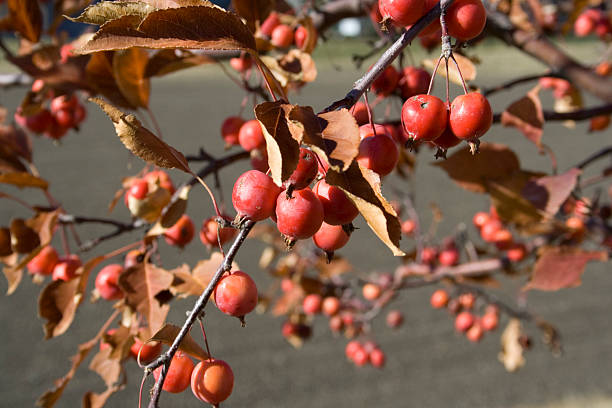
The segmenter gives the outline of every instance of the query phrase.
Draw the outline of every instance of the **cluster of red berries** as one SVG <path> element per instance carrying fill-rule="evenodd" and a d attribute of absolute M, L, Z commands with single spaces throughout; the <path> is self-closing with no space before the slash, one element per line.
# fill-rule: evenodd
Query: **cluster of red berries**
<path fill-rule="evenodd" d="M 278 48 L 287 48 L 294 44 L 298 49 L 303 49 L 307 42 L 309 34 L 309 32 L 303 25 L 297 25 L 294 29 L 289 25 L 282 23 L 280 15 L 275 12 L 271 12 L 261 25 L 259 32 L 264 37 L 269 39 L 271 44 Z M 315 31 L 311 32 L 314 37 L 312 43 L 316 44 L 317 40 L 317 36 Z"/>
<path fill-rule="evenodd" d="M 498 327 L 499 321 L 499 309 L 496 305 L 492 304 L 487 305 L 483 314 L 479 317 L 473 313 L 476 303 L 476 297 L 473 293 L 467 292 L 461 294 L 457 297 L 451 298 L 447 291 L 440 289 L 434 292 L 429 300 L 432 307 L 438 309 L 447 308 L 455 317 L 454 325 L 457 332 L 465 334 L 468 339 L 473 342 L 479 342 L 486 332 L 493 331 Z"/>
<path fill-rule="evenodd" d="M 479 231 L 481 237 L 484 241 L 495 245 L 498 250 L 504 251 L 507 258 L 513 262 L 521 262 L 527 255 L 527 247 L 522 243 L 516 241 L 511 231 L 505 227 L 499 218 L 493 206 L 489 212 L 478 212 L 474 215 L 472 220 L 474 225 Z"/>
<path fill-rule="evenodd" d="M 574 23 L 574 32 L 577 37 L 584 37 L 593 34 L 598 35 L 601 39 L 605 39 L 612 34 L 612 25 L 608 16 L 600 9 L 591 8 L 582 12 L 577 18 Z"/>
<path fill-rule="evenodd" d="M 63 95 L 52 98 L 48 108 L 43 108 L 31 114 L 24 112 L 21 107 L 18 107 L 14 115 L 15 122 L 24 128 L 38 134 L 42 134 L 50 139 L 57 140 L 61 139 L 67 132 L 71 128 L 78 128 L 78 125 L 86 119 L 86 109 L 80 102 L 76 95 Z M 36 80 L 31 88 L 35 92 L 41 92 L 44 88 L 44 82 L 41 80 Z"/>
<path fill-rule="evenodd" d="M 76 255 L 73 254 L 60 257 L 56 251 L 52 246 L 48 245 L 41 250 L 27 265 L 28 270 L 30 274 L 44 276 L 51 275 L 53 280 L 59 280 L 68 281 L 78 277 L 77 273 L 82 264 L 80 258 Z"/>
<path fill-rule="evenodd" d="M 377 368 L 383 368 L 386 361 L 385 353 L 379 348 L 377 344 L 371 341 L 367 341 L 362 343 L 356 340 L 352 340 L 346 345 L 345 352 L 347 359 L 359 367 L 365 366 L 368 363 Z"/>

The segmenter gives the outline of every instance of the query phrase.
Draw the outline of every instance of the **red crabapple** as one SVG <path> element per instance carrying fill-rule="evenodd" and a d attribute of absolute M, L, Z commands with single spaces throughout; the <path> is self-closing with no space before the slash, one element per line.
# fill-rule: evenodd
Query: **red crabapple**
<path fill-rule="evenodd" d="M 227 117 L 222 124 L 221 130 L 221 134 L 224 141 L 227 147 L 234 145 L 239 145 L 239 137 L 238 137 L 240 129 L 245 122 L 242 118 L 235 116 Z"/>
<path fill-rule="evenodd" d="M 331 225 L 323 222 L 319 230 L 314 234 L 313 239 L 316 246 L 326 252 L 331 253 L 345 246 L 349 240 L 350 236 L 344 229 L 342 225 Z"/>
<path fill-rule="evenodd" d="M 473 325 L 475 320 L 473 314 L 469 312 L 465 311 L 458 314 L 455 319 L 455 329 L 460 332 L 466 332 Z"/>
<path fill-rule="evenodd" d="M 393 23 L 399 26 L 406 26 L 414 23 L 423 15 L 425 4 L 424 0 L 379 0 L 378 3 L 381 14 L 385 20 L 390 18 L 393 22 Z"/>
<path fill-rule="evenodd" d="M 369 360 L 373 367 L 380 368 L 384 367 L 386 360 L 385 353 L 381 350 L 378 348 L 374 348 L 369 354 Z"/>
<path fill-rule="evenodd" d="M 51 275 L 59 259 L 56 250 L 52 246 L 48 245 L 43 248 L 32 260 L 28 262 L 27 267 L 30 274 L 47 275 Z"/>
<path fill-rule="evenodd" d="M 353 340 L 348 343 L 347 344 L 345 348 L 345 353 L 346 357 L 350 360 L 353 360 L 353 356 L 354 356 L 356 351 L 363 348 L 361 344 L 357 341 Z"/>
<path fill-rule="evenodd" d="M 369 360 L 369 356 L 368 352 L 364 349 L 363 348 L 359 348 L 354 352 L 353 357 L 352 359 L 355 364 L 359 367 L 363 366 L 367 364 Z"/>
<path fill-rule="evenodd" d="M 216 247 L 220 244 L 222 246 L 236 235 L 237 231 L 235 228 L 228 227 L 218 228 L 220 227 L 214 216 L 203 221 L 199 234 L 200 239 L 203 244 L 209 248 Z"/>
<path fill-rule="evenodd" d="M 285 188 L 291 186 L 292 190 L 299 190 L 308 187 L 316 177 L 318 170 L 318 161 L 315 153 L 308 149 L 300 148 L 299 160 L 296 168 L 289 178 L 284 182 Z"/>
<path fill-rule="evenodd" d="M 68 110 L 72 111 L 76 107 L 78 103 L 78 98 L 74 95 L 62 95 L 52 99 L 50 103 L 50 107 L 51 113 L 55 113 L 61 110 Z"/>
<path fill-rule="evenodd" d="M 310 188 L 294 191 L 292 198 L 288 198 L 286 194 L 279 194 L 277 199 L 276 210 L 277 226 L 279 231 L 286 237 L 292 241 L 302 239 L 310 238 L 317 232 L 323 223 L 324 213 L 324 209 L 316 194 Z"/>
<path fill-rule="evenodd" d="M 416 228 L 416 223 L 415 221 L 411 219 L 407 219 L 401 223 L 401 230 L 403 234 L 407 235 L 411 235 L 415 232 Z"/>
<path fill-rule="evenodd" d="M 421 262 L 424 264 L 433 264 L 435 261 L 437 256 L 437 252 L 436 248 L 432 247 L 424 247 L 421 252 Z"/>
<path fill-rule="evenodd" d="M 324 214 L 324 222 L 333 225 L 342 225 L 350 223 L 356 218 L 359 213 L 358 209 L 340 188 L 330 185 L 323 179 L 315 184 L 313 191 L 317 196 L 323 206 Z"/>
<path fill-rule="evenodd" d="M 414 142 L 421 141 L 432 141 L 438 138 L 447 126 L 448 116 L 448 110 L 446 104 L 440 99 L 432 95 L 425 95 L 421 94 L 409 98 L 405 102 L 402 108 L 401 119 L 403 129 L 408 138 Z"/>
<path fill-rule="evenodd" d="M 481 137 L 488 131 L 492 124 L 493 116 L 491 108 L 487 98 L 477 92 L 470 93 L 458 96 L 453 100 L 450 110 L 449 125 L 454 135 L 460 139 L 465 140 L 472 141 Z"/>
<path fill-rule="evenodd" d="M 359 148 L 359 152 L 356 160 L 361 166 L 369 169 L 377 173 L 382 176 L 389 174 L 396 166 L 399 156 L 399 151 L 393 139 L 385 132 L 379 133 L 377 129 L 377 134 L 370 133 L 362 139 Z"/>
<path fill-rule="evenodd" d="M 324 297 L 321 307 L 323 314 L 324 314 L 328 316 L 332 316 L 336 315 L 339 311 L 341 306 L 340 300 L 337 297 L 333 296 Z"/>
<path fill-rule="evenodd" d="M 386 317 L 386 323 L 388 327 L 393 328 L 397 328 L 401 326 L 404 320 L 403 314 L 398 310 L 390 310 Z"/>
<path fill-rule="evenodd" d="M 271 36 L 273 30 L 281 23 L 278 14 L 275 12 L 271 12 L 261 25 L 260 30 L 263 34 L 269 37 Z"/>
<path fill-rule="evenodd" d="M 238 72 L 242 73 L 247 71 L 252 65 L 252 60 L 248 54 L 244 54 L 239 57 L 231 58 L 229 62 L 229 63 L 232 68 Z"/>
<path fill-rule="evenodd" d="M 77 255 L 69 255 L 64 257 L 59 258 L 58 261 L 53 270 L 52 276 L 53 280 L 60 280 L 69 281 L 77 276 L 76 272 L 82 266 L 80 259 Z"/>
<path fill-rule="evenodd" d="M 463 309 L 470 310 L 474 307 L 476 300 L 476 296 L 472 293 L 467 292 L 469 293 L 462 293 L 459 297 L 458 299 L 460 304 Z"/>
<path fill-rule="evenodd" d="M 169 245 L 176 246 L 182 248 L 192 241 L 195 234 L 195 228 L 193 223 L 190 217 L 185 214 L 183 214 L 176 223 L 169 228 L 164 232 L 164 236 L 165 240 Z"/>
<path fill-rule="evenodd" d="M 191 377 L 194 367 L 194 363 L 188 355 L 179 350 L 176 353 L 172 359 L 162 388 L 165 391 L 172 393 L 180 393 L 189 387 L 191 381 Z M 153 371 L 156 382 L 159 377 L 162 368 L 161 366 Z"/>
<path fill-rule="evenodd" d="M 485 313 L 480 320 L 480 325 L 484 331 L 492 331 L 496 329 L 498 325 L 499 318 L 497 314 L 493 313 Z"/>
<path fill-rule="evenodd" d="M 444 308 L 447 304 L 449 300 L 449 296 L 447 292 L 446 291 L 442 289 L 437 289 L 432 295 L 430 299 L 430 303 L 433 308 L 437 309 Z"/>
<path fill-rule="evenodd" d="M 119 277 L 124 270 L 123 266 L 119 264 L 110 264 L 101 269 L 98 273 L 95 280 L 95 286 L 99 294 L 103 299 L 110 300 L 117 300 L 123 298 L 124 294 L 118 284 Z"/>
<path fill-rule="evenodd" d="M 513 243 L 513 237 L 511 232 L 507 228 L 502 228 L 495 233 L 493 237 L 493 242 L 496 247 L 501 250 L 505 250 L 510 248 Z"/>
<path fill-rule="evenodd" d="M 448 9 L 446 15 L 446 21 L 449 35 L 456 38 L 461 41 L 466 41 L 477 37 L 484 29 L 486 22 L 486 10 L 481 0 L 455 0 Z"/>
<path fill-rule="evenodd" d="M 144 175 L 144 179 L 149 183 L 149 190 L 153 190 L 152 186 L 153 187 L 156 185 L 166 190 L 171 194 L 175 193 L 175 188 L 169 176 L 165 171 L 161 170 L 154 170 Z"/>
<path fill-rule="evenodd" d="M 459 260 L 460 256 L 459 251 L 454 247 L 444 249 L 440 252 L 438 256 L 438 260 L 441 265 L 450 267 L 457 264 Z"/>
<path fill-rule="evenodd" d="M 130 355 L 138 361 L 139 354 L 140 352 L 140 362 L 144 364 L 148 364 L 157 358 L 161 354 L 162 348 L 162 343 L 158 342 L 143 343 L 138 337 L 134 337 L 134 342 L 130 348 Z"/>
<path fill-rule="evenodd" d="M 236 271 L 223 277 L 216 286 L 213 293 L 213 298 L 217 307 L 224 313 L 236 317 L 241 317 L 251 312 L 256 307 L 258 299 L 258 294 L 256 284 L 249 275 L 241 271 Z"/>
<path fill-rule="evenodd" d="M 426 94 L 428 90 L 431 77 L 427 71 L 421 68 L 417 68 L 409 65 L 402 70 L 402 77 L 399 84 L 401 92 L 402 98 L 406 99 L 412 96 L 420 94 Z"/>
<path fill-rule="evenodd" d="M 293 31 L 288 25 L 280 24 L 274 28 L 271 33 L 271 39 L 270 41 L 273 46 L 280 48 L 286 48 L 290 46 L 294 40 L 294 36 Z"/>
<path fill-rule="evenodd" d="M 371 301 L 375 300 L 379 298 L 381 294 L 381 289 L 378 285 L 371 283 L 367 283 L 363 286 L 362 290 L 362 294 L 364 298 Z"/>
<path fill-rule="evenodd" d="M 305 27 L 300 25 L 295 31 L 294 36 L 294 41 L 297 47 L 301 49 L 307 44 L 309 33 Z M 315 46 L 317 41 L 317 36 L 316 31 L 312 31 L 313 38 L 311 42 Z"/>
<path fill-rule="evenodd" d="M 490 219 L 489 221 L 485 222 L 480 231 L 482 239 L 486 242 L 493 242 L 495 238 L 496 233 L 503 228 L 503 224 L 499 220 L 495 219 Z"/>
<path fill-rule="evenodd" d="M 129 251 L 126 255 L 124 259 L 124 266 L 126 269 L 135 266 L 144 262 L 145 254 L 143 251 L 136 249 Z"/>
<path fill-rule="evenodd" d="M 516 243 L 506 250 L 506 255 L 509 260 L 513 262 L 519 262 L 523 260 L 526 256 L 527 252 L 525 245 L 521 243 Z"/>
<path fill-rule="evenodd" d="M 490 217 L 489 213 L 483 212 L 477 212 L 473 217 L 472 221 L 475 226 L 479 229 L 483 227 L 485 223 L 489 221 Z"/>
<path fill-rule="evenodd" d="M 398 83 L 400 79 L 400 75 L 396 69 L 391 64 L 384 69 L 372 83 L 371 90 L 378 95 L 387 96 L 393 92 L 397 87 Z"/>
<path fill-rule="evenodd" d="M 470 341 L 475 343 L 480 341 L 482 339 L 484 332 L 483 328 L 481 327 L 480 323 L 476 322 L 474 322 L 472 326 L 467 330 L 466 335 L 466 336 Z"/>
<path fill-rule="evenodd" d="M 219 403 L 225 400 L 230 396 L 233 389 L 234 381 L 234 375 L 232 369 L 225 361 L 211 358 L 199 362 L 195 367 L 191 375 L 191 388 L 194 395 L 201 401 L 218 406 Z"/>
<path fill-rule="evenodd" d="M 238 137 L 239 143 L 245 150 L 250 151 L 263 148 L 265 145 L 265 138 L 262 129 L 261 124 L 256 120 L 249 120 L 243 124 L 239 131 Z"/>
<path fill-rule="evenodd" d="M 322 297 L 318 294 L 308 294 L 303 300 L 302 304 L 302 308 L 305 314 L 310 315 L 314 315 L 320 313 L 322 304 Z"/>
<path fill-rule="evenodd" d="M 358 125 L 363 125 L 369 122 L 369 118 L 366 104 L 362 102 L 356 102 L 354 106 L 352 107 L 350 111 L 353 116 L 355 119 Z"/>
<path fill-rule="evenodd" d="M 242 174 L 236 181 L 233 188 L 232 201 L 234 207 L 240 217 L 245 217 L 253 221 L 261 221 L 271 216 L 275 211 L 277 198 L 280 194 L 281 190 L 272 180 L 269 176 L 257 170 L 251 170 Z"/>

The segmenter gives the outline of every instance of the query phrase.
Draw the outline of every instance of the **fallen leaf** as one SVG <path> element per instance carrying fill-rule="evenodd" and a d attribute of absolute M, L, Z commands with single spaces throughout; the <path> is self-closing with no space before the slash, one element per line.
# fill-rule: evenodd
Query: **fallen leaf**
<path fill-rule="evenodd" d="M 522 289 L 527 290 L 535 289 L 545 291 L 554 291 L 565 288 L 575 287 L 581 285 L 581 277 L 585 269 L 587 263 L 591 261 L 599 261 L 604 262 L 608 260 L 607 252 L 603 251 L 585 251 L 579 248 L 567 247 L 547 247 L 541 249 L 539 256 L 534 266 L 530 281 Z"/>
<path fill-rule="evenodd" d="M 140 158 L 148 162 L 164 168 L 177 168 L 190 174 L 192 174 L 184 155 L 167 144 L 141 125 L 140 121 L 132 114 L 126 114 L 113 106 L 98 98 L 90 98 L 90 100 L 100 106 L 113 122 L 117 134 L 126 148 Z"/>
<path fill-rule="evenodd" d="M 501 337 L 501 345 L 502 349 L 498 356 L 499 360 L 503 363 L 506 370 L 510 372 L 515 372 L 525 364 L 525 360 L 523 356 L 523 348 L 519 341 L 522 334 L 522 326 L 520 320 L 516 318 L 511 318 Z"/>
<path fill-rule="evenodd" d="M 48 183 L 44 180 L 29 173 L 25 172 L 13 172 L 11 173 L 4 173 L 0 174 L 0 183 L 10 184 L 21 188 L 26 187 L 31 187 L 40 188 L 46 190 L 48 187 Z"/>
<path fill-rule="evenodd" d="M 141 48 L 131 48 L 129 49 L 115 52 L 113 59 L 113 72 L 118 88 L 131 105 L 137 107 L 147 109 L 149 104 L 150 87 L 150 83 L 149 79 L 145 77 L 145 73 L 148 61 L 148 52 Z"/>
<path fill-rule="evenodd" d="M 389 247 L 395 256 L 402 256 L 406 254 L 398 247 L 401 236 L 400 222 L 395 211 L 383 196 L 381 191 L 380 178 L 374 171 L 360 167 L 355 161 L 346 172 L 340 173 L 329 168 L 325 180 L 331 185 L 335 185 L 344 191 L 349 199 L 354 203 L 370 227 L 383 243 Z"/>
<path fill-rule="evenodd" d="M 193 339 L 188 332 L 179 345 L 179 349 L 192 356 L 197 359 L 204 360 L 209 359 L 208 355 L 194 339 Z M 182 328 L 171 324 L 165 324 L 158 332 L 153 335 L 149 341 L 157 341 L 171 346 Z"/>
<path fill-rule="evenodd" d="M 89 24 L 102 25 L 109 21 L 128 15 L 131 16 L 137 16 L 143 19 L 151 12 L 155 10 L 155 8 L 148 4 L 143 2 L 133 1 L 103 1 L 98 3 L 88 6 L 78 17 L 74 18 L 66 16 L 71 21 Z"/>
<path fill-rule="evenodd" d="M 531 141 L 539 148 L 541 147 L 542 130 L 544 123 L 544 117 L 541 102 L 539 96 L 540 87 L 538 86 L 529 91 L 525 96 L 508 106 L 501 116 L 501 124 L 504 126 L 511 126 L 515 127 L 519 130 Z"/>

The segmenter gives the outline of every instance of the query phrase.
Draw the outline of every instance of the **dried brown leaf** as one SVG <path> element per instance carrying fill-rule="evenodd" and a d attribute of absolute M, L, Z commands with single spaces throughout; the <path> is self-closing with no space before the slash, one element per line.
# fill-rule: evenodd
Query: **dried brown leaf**
<path fill-rule="evenodd" d="M 88 6 L 77 18 L 65 17 L 72 21 L 89 24 L 102 25 L 109 21 L 114 20 L 127 15 L 133 16 L 137 16 L 143 19 L 156 8 L 144 2 L 134 1 L 104 1 Z"/>
<path fill-rule="evenodd" d="M 29 173 L 25 172 L 12 172 L 10 173 L 4 173 L 0 174 L 0 183 L 10 184 L 21 188 L 26 187 L 31 187 L 40 188 L 46 190 L 48 187 L 48 183 L 44 180 Z"/>
<path fill-rule="evenodd" d="M 522 190 L 522 195 L 536 207 L 551 216 L 555 215 L 577 185 L 578 178 L 582 171 L 577 168 L 573 168 L 559 175 L 542 177 L 528 181 Z"/>
<path fill-rule="evenodd" d="M 501 345 L 502 349 L 499 354 L 498 359 L 503 363 L 506 370 L 512 372 L 516 371 L 525 364 L 525 360 L 523 356 L 523 348 L 518 339 L 522 336 L 522 326 L 520 320 L 516 318 L 511 318 L 501 337 Z"/>
<path fill-rule="evenodd" d="M 18 157 L 30 162 L 32 161 L 32 147 L 31 140 L 25 132 L 12 125 L 0 125 L 0 157 Z"/>
<path fill-rule="evenodd" d="M 347 171 L 359 151 L 360 140 L 358 126 L 352 114 L 346 109 L 323 113 L 318 115 L 321 131 L 330 168 L 336 171 Z"/>
<path fill-rule="evenodd" d="M 355 205 L 370 227 L 383 243 L 389 247 L 395 256 L 402 256 L 406 254 L 398 247 L 401 236 L 400 222 L 395 211 L 383 196 L 381 191 L 380 178 L 376 173 L 368 169 L 361 168 L 355 161 L 346 172 L 340 173 L 330 169 L 325 177 L 326 182 L 341 188 Z"/>
<path fill-rule="evenodd" d="M 0 22 L 1 29 L 11 29 L 17 32 L 30 42 L 37 43 L 41 35 L 43 23 L 43 17 L 37 0 L 8 0 L 7 4 L 9 15 Z"/>
<path fill-rule="evenodd" d="M 197 359 L 204 360 L 209 358 L 208 354 L 201 347 L 188 333 L 183 339 L 179 345 L 179 349 L 192 356 Z M 182 328 L 171 324 L 167 324 L 151 337 L 150 341 L 157 341 L 171 346 Z"/>
<path fill-rule="evenodd" d="M 524 286 L 523 290 L 529 290 L 534 289 L 546 291 L 554 291 L 565 288 L 575 287 L 581 285 L 581 277 L 585 269 L 587 263 L 591 261 L 599 261 L 604 262 L 608 260 L 607 252 L 603 251 L 585 251 L 581 249 L 572 247 L 548 247 L 542 249 L 534 267 L 530 281 Z"/>
<path fill-rule="evenodd" d="M 40 295 L 38 302 L 38 310 L 39 316 L 47 320 L 43 327 L 45 334 L 45 338 L 48 339 L 61 335 L 69 328 L 74 318 L 76 310 L 83 298 L 76 295 L 79 284 L 79 279 L 74 279 L 69 281 L 58 280 L 50 282 L 43 290 Z"/>
<path fill-rule="evenodd" d="M 149 79 L 145 77 L 145 73 L 148 61 L 148 52 L 140 48 L 132 48 L 115 52 L 113 59 L 113 71 L 115 80 L 120 91 L 132 106 L 148 109 L 150 90 L 150 83 Z"/>
<path fill-rule="evenodd" d="M 188 196 L 192 186 L 186 185 L 179 190 L 176 200 L 171 201 L 170 205 L 164 208 L 159 224 L 164 228 L 168 228 L 174 225 L 181 217 L 185 213 L 187 206 Z"/>
<path fill-rule="evenodd" d="M 177 168 L 190 174 L 192 174 L 184 155 L 167 144 L 141 125 L 140 121 L 132 114 L 126 114 L 99 98 L 90 98 L 90 100 L 100 106 L 113 122 L 117 134 L 125 146 L 135 155 L 148 162 L 164 168 Z"/>
<path fill-rule="evenodd" d="M 126 49 L 133 47 L 156 48 L 178 48 L 220 50 L 241 50 L 255 52 L 255 41 L 251 32 L 238 16 L 221 8 L 209 3 L 201 6 L 173 8 L 153 11 L 147 15 L 145 19 L 139 22 L 139 16 L 125 16 L 107 23 L 103 25 L 89 42 L 79 51 L 84 54 L 98 51 Z M 137 28 L 133 28 L 135 24 L 139 24 Z"/>
<path fill-rule="evenodd" d="M 215 59 L 202 55 L 194 54 L 185 50 L 162 49 L 155 53 L 148 61 L 145 71 L 145 77 L 162 76 L 184 69 L 210 63 L 216 63 Z"/>
<path fill-rule="evenodd" d="M 540 87 L 538 86 L 529 91 L 525 96 L 508 106 L 501 116 L 501 124 L 504 126 L 511 126 L 515 127 L 519 130 L 531 141 L 539 148 L 541 146 L 542 130 L 544 123 L 544 117 L 542 109 L 542 105 L 539 96 Z"/>
<path fill-rule="evenodd" d="M 124 96 L 120 89 L 114 76 L 113 65 L 114 52 L 98 52 L 92 54 L 85 70 L 85 75 L 89 84 L 96 92 L 101 94 L 108 99 L 114 104 L 124 108 L 135 109 L 136 107 L 131 104 Z"/>
<path fill-rule="evenodd" d="M 249 28 L 253 32 L 255 33 L 256 23 L 262 23 L 273 9 L 275 4 L 275 0 L 232 0 L 233 7 L 240 16 L 245 19 Z"/>
<path fill-rule="evenodd" d="M 111 347 L 102 349 L 95 355 L 90 363 L 89 368 L 100 376 L 104 381 L 108 389 L 111 388 L 118 382 L 122 372 L 122 368 L 120 360 L 112 358 L 111 354 L 113 350 Z"/>

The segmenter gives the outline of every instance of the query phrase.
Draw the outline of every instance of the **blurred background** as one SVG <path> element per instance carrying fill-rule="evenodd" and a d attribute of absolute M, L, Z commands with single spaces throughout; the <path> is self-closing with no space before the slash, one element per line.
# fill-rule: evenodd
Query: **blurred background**
<path fill-rule="evenodd" d="M 403 311 L 406 321 L 398 331 L 384 326 L 384 313 L 374 325 L 373 338 L 388 355 L 385 369 L 357 368 L 344 357 L 345 338 L 332 336 L 325 318 L 315 320 L 313 336 L 298 351 L 285 341 L 280 330 L 283 320 L 267 314 L 248 315 L 246 328 L 212 307 L 207 307 L 206 326 L 212 354 L 229 362 L 236 376 L 235 389 L 224 407 L 401 407 L 612 407 L 612 338 L 609 264 L 589 264 L 580 287 L 553 293 L 529 292 L 529 306 L 560 329 L 565 353 L 555 359 L 540 342 L 536 328 L 526 325 L 527 332 L 533 335 L 533 348 L 526 353 L 527 365 L 514 374 L 507 373 L 498 359 L 501 330 L 486 336 L 480 344 L 473 344 L 453 331 L 453 318 L 445 311 L 432 310 L 428 300 L 435 287 L 404 291 L 392 307 Z M 83 303 L 69 332 L 49 341 L 43 341 L 42 320 L 37 319 L 37 296 L 42 288 L 26 279 L 12 296 L 0 298 L 0 321 L 3 327 L 0 357 L 0 407 L 32 407 L 39 396 L 67 372 L 78 345 L 93 337 L 112 310 L 110 305 Z M 129 154 L 116 136 L 111 123 L 95 105 L 87 104 L 89 118 L 78 133 L 73 131 L 57 145 L 46 139 L 34 138 L 34 162 L 69 214 L 107 216 L 107 206 L 124 177 L 139 172 L 143 162 Z M 185 154 L 196 153 L 201 146 L 214 155 L 223 155 L 220 122 L 239 111 L 244 94 L 214 64 L 153 80 L 151 103 L 166 141 Z M 433 151 L 421 149 L 411 184 L 393 175 L 384 180 L 383 192 L 391 193 L 395 189 L 414 189 L 416 209 L 426 226 L 431 219 L 430 203 L 437 203 L 444 216 L 437 235 L 440 239 L 465 223 L 471 237 L 478 238 L 469 221 L 475 212 L 489 209 L 488 197 L 466 192 L 449 180 L 440 168 L 432 166 Z M 369 51 L 368 38 L 351 39 L 362 32 L 359 19 L 346 23 L 314 52 L 319 79 L 290 97 L 293 104 L 310 105 L 317 111 L 342 97 L 365 69 L 355 69 L 351 56 Z M 519 53 L 496 42 L 486 42 L 468 51 L 481 57 L 475 84 L 488 87 L 505 79 L 544 72 L 545 67 Z M 579 123 L 571 130 L 558 123 L 546 123 L 543 141 L 553 148 L 562 172 L 611 141 L 610 131 L 587 134 L 587 123 Z M 340 253 L 353 263 L 356 274 L 393 270 L 400 264 L 360 220 L 356 234 Z M 542 154 L 517 131 L 497 125 L 482 140 L 507 144 L 519 154 L 523 169 L 551 171 L 550 159 Z M 57 407 L 78 407 L 85 391 L 104 391 L 104 383 L 83 365 L 65 391 Z M 161 243 L 162 265 L 169 269 L 184 263 L 194 267 L 197 261 L 208 257 L 208 250 L 196 239 L 182 252 Z M 252 275 L 260 288 L 265 288 L 271 279 L 256 267 L 263 246 L 258 241 L 248 241 L 237 257 L 238 264 Z M 132 360 L 127 363 L 128 387 L 110 398 L 108 407 L 137 406 L 141 372 Z M 213 213 L 209 198 L 197 186 L 192 193 L 187 211 L 197 226 Z M 581 61 L 595 61 L 602 50 L 596 42 L 579 41 L 560 44 Z M 530 89 L 528 85 L 496 94 L 490 102 L 497 113 Z M 250 166 L 246 161 L 221 171 L 223 197 L 229 198 L 235 178 Z M 138 232 L 108 241 L 83 256 L 88 258 L 107 252 L 138 239 Z M 161 406 L 192 407 L 199 405 L 189 391 L 178 395 L 163 394 Z M 13 113 L 26 89 L 1 89 L 0 103 Z M 195 299 L 175 300 L 168 321 L 180 325 Z M 495 295 L 511 303 L 524 280 L 503 280 L 504 290 L 491 289 Z M 6 200 L 0 202 L 0 219 L 4 224 L 14 217 L 27 215 L 22 208 Z M 437 50 L 430 55 L 413 46 L 406 56 L 408 63 L 437 57 Z M 92 238 L 108 231 L 102 226 L 78 227 L 82 238 Z M 44 203 L 44 197 L 35 191 L 18 191 L 31 202 Z M 112 216 L 128 222 L 130 215 L 120 202 Z M 175 185 L 188 178 L 184 173 L 169 171 Z M 2 60 L 0 73 L 12 73 L 13 68 Z M 399 103 L 389 106 L 393 117 L 399 117 Z M 252 118 L 250 100 L 243 113 L 246 119 Z M 435 93 L 441 95 L 444 86 L 438 78 Z M 402 248 L 411 249 L 414 243 L 404 238 Z M 387 108 L 384 102 L 376 108 L 379 115 Z M 456 85 L 450 89 L 454 96 L 461 91 Z M 545 107 L 552 105 L 552 98 L 544 98 Z M 595 102 L 587 96 L 585 106 Z M 3 280 L 0 293 L 8 287 Z M 5 186 L 7 193 L 18 192 Z M 151 378 L 144 390 L 153 385 Z"/>

